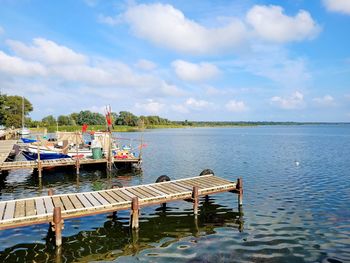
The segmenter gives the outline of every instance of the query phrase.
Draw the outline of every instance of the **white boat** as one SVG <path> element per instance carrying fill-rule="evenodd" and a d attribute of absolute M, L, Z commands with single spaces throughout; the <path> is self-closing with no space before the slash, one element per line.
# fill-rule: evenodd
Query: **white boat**
<path fill-rule="evenodd" d="M 22 95 L 22 127 L 17 133 L 20 135 L 28 135 L 30 134 L 30 130 L 24 126 L 25 122 L 24 111 L 24 98 Z"/>
<path fill-rule="evenodd" d="M 30 134 L 30 130 L 28 128 L 24 127 L 22 127 L 18 132 L 19 135 L 29 135 Z"/>

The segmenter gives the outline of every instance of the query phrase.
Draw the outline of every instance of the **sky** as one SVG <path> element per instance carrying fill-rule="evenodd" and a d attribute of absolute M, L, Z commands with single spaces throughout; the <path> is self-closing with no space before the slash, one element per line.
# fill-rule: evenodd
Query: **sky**
<path fill-rule="evenodd" d="M 350 122 L 350 0 L 219 0 L 137 1 L 67 0 L 54 1 L 40 0 L 0 0 L 0 94 L 25 96 L 33 104 L 34 110 L 30 114 L 31 118 L 37 120 L 49 115 L 58 116 L 86 110 L 103 113 L 106 105 L 110 105 L 114 112 L 129 111 L 137 115 L 157 115 L 171 120 L 216 121 L 249 121 Z"/>

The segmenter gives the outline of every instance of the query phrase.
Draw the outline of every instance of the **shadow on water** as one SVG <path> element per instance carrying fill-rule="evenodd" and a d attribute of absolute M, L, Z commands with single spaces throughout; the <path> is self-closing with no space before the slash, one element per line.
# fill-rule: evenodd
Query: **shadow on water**
<path fill-rule="evenodd" d="M 109 215 L 108 220 L 104 222 L 103 226 L 87 231 L 81 231 L 77 234 L 67 237 L 63 237 L 63 244 L 61 248 L 55 248 L 51 231 L 48 228 L 48 233 L 43 243 L 22 243 L 6 249 L 0 252 L 0 261 L 3 262 L 39 262 L 88 262 L 98 260 L 114 260 L 121 256 L 127 256 L 134 255 L 146 249 L 154 247 L 161 240 L 166 239 L 164 246 L 177 242 L 181 239 L 187 237 L 200 237 L 215 234 L 218 227 L 225 227 L 243 231 L 243 211 L 235 212 L 231 209 L 214 203 L 213 199 L 207 199 L 203 198 L 200 203 L 200 213 L 197 218 L 193 214 L 192 209 L 178 211 L 177 207 L 156 208 L 150 213 L 146 215 L 141 214 L 140 228 L 136 231 L 130 230 L 128 213 L 119 212 L 115 217 Z M 72 220 L 67 220 L 64 224 L 73 224 Z"/>

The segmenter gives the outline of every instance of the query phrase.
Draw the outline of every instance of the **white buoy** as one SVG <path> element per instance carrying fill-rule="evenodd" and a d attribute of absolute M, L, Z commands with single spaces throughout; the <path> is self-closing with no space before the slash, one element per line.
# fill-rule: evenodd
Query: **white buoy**
<path fill-rule="evenodd" d="M 299 166 L 300 162 L 299 164 L 299 161 L 295 161 L 295 165 L 298 166 Z"/>

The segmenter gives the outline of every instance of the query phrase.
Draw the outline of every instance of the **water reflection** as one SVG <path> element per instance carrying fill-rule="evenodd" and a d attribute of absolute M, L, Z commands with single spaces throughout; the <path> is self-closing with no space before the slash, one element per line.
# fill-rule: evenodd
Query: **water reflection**
<path fill-rule="evenodd" d="M 200 213 L 196 219 L 191 208 L 184 211 L 170 205 L 166 208 L 158 207 L 153 207 L 153 212 L 145 214 L 141 214 L 140 229 L 136 231 L 129 228 L 129 218 L 127 213 L 119 212 L 114 218 L 111 214 L 103 225 L 92 230 L 82 231 L 74 235 L 63 238 L 63 246 L 59 249 L 54 248 L 53 236 L 49 228 L 46 238 L 42 244 L 32 243 L 22 243 L 6 249 L 0 253 L 0 261 L 7 262 L 25 261 L 30 262 L 88 262 L 98 260 L 113 260 L 121 256 L 125 256 L 138 254 L 140 251 L 154 247 L 156 243 L 162 242 L 162 246 L 168 246 L 173 243 L 178 242 L 183 238 L 188 237 L 200 237 L 215 234 L 217 228 L 222 227 L 236 229 L 236 231 L 243 231 L 242 211 L 238 212 L 223 206 L 216 204 L 214 199 L 208 198 L 207 201 L 204 197 L 200 203 Z M 80 219 L 72 219 L 65 222 L 68 228 L 80 228 Z M 40 226 L 44 228 L 45 224 Z"/>

